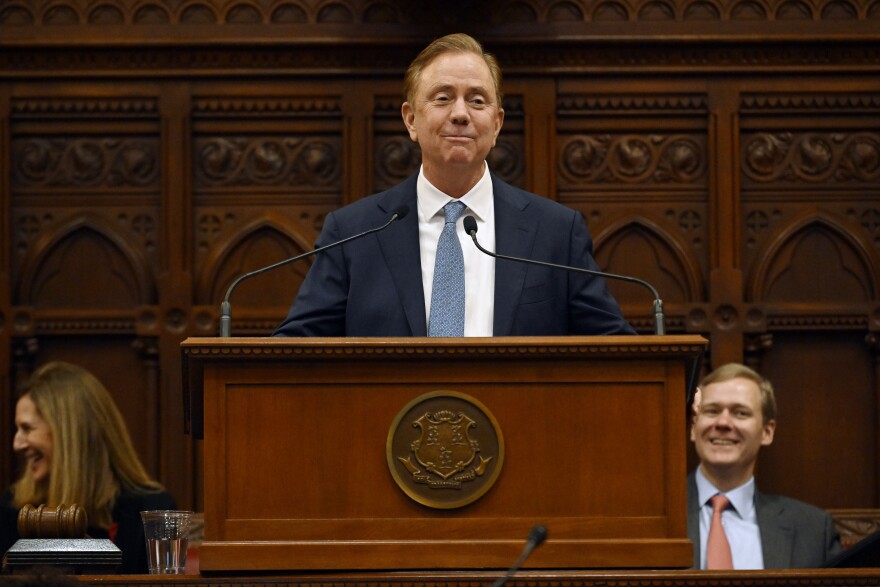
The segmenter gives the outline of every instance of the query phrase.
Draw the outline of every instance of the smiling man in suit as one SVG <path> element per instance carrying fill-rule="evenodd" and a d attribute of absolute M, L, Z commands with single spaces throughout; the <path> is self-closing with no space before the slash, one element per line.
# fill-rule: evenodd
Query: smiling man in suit
<path fill-rule="evenodd" d="M 482 246 L 502 254 L 598 270 L 592 255 L 592 241 L 581 214 L 555 202 L 504 183 L 489 170 L 486 159 L 503 125 L 501 72 L 496 60 L 468 35 L 456 34 L 437 39 L 421 52 L 407 69 L 402 117 L 411 139 L 421 147 L 422 163 L 419 172 L 393 188 L 358 201 L 328 215 L 317 243 L 319 247 L 385 224 L 396 211 L 409 212 L 382 231 L 318 254 L 287 316 L 274 333 L 280 336 L 485 336 L 596 334 L 634 334 L 601 277 L 500 260 L 479 252 L 463 229 L 463 217 L 475 217 Z"/>
<path fill-rule="evenodd" d="M 819 567 L 841 550 L 838 534 L 830 516 L 819 508 L 787 497 L 765 494 L 756 489 L 754 471 L 760 449 L 772 443 L 776 428 L 776 404 L 772 383 L 745 365 L 730 363 L 718 368 L 702 380 L 694 404 L 694 415 L 690 435 L 700 459 L 700 466 L 688 477 L 688 536 L 695 543 L 694 567 L 705 569 L 763 569 Z"/>

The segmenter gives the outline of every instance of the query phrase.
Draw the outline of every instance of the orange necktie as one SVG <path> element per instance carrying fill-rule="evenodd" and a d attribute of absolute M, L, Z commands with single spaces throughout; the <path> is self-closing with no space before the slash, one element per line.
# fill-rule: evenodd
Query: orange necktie
<path fill-rule="evenodd" d="M 707 541 L 706 552 L 706 557 L 707 569 L 720 570 L 733 570 L 732 556 L 729 543 L 722 524 L 721 514 L 730 504 L 729 500 L 725 495 L 717 494 L 710 499 L 713 509 L 713 515 Z"/>

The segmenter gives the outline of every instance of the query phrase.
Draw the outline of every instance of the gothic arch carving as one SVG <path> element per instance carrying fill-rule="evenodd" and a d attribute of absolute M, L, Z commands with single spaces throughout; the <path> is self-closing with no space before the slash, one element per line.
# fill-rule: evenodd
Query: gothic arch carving
<path fill-rule="evenodd" d="M 90 4 L 87 10 L 86 18 L 89 25 L 122 25 L 127 24 L 125 15 L 120 8 L 105 0 L 99 0 Z"/>
<path fill-rule="evenodd" d="M 585 20 L 585 15 L 582 7 L 576 3 L 569 0 L 559 0 L 553 2 L 546 8 L 543 20 L 549 22 L 581 22 Z"/>
<path fill-rule="evenodd" d="M 642 278 L 654 285 L 664 302 L 693 302 L 702 300 L 704 287 L 698 261 L 683 242 L 648 218 L 634 215 L 622 218 L 605 228 L 594 237 L 594 255 L 602 270 Z M 656 268 L 652 275 L 640 275 L 628 269 L 633 266 L 625 260 L 630 254 L 642 259 L 647 255 L 653 258 L 651 262 L 640 261 L 639 266 L 651 266 Z M 642 299 L 642 292 L 634 290 L 632 294 L 618 296 L 624 300 Z"/>
<path fill-rule="evenodd" d="M 68 3 L 60 2 L 51 2 L 44 8 L 41 19 L 43 25 L 80 25 L 83 21 L 83 15 L 73 6 Z"/>
<path fill-rule="evenodd" d="M 304 233 L 302 227 L 277 214 L 268 213 L 236 229 L 230 238 L 218 242 L 208 255 L 199 278 L 196 294 L 197 303 L 212 305 L 219 304 L 231 282 L 238 276 L 272 262 L 261 261 L 258 266 L 246 265 L 249 258 L 247 247 L 263 239 L 274 240 L 279 252 L 272 258 L 279 261 L 313 248 L 314 234 Z M 275 301 L 282 305 L 292 300 L 292 291 L 289 299 Z M 285 271 L 279 267 L 279 272 Z M 262 260 L 267 257 L 259 256 Z"/>
<path fill-rule="evenodd" d="M 611 21 L 615 21 L 624 22 L 630 20 L 630 10 L 626 3 L 613 0 L 608 0 L 603 2 L 598 3 L 593 10 L 591 16 L 591 20 L 596 22 Z"/>
<path fill-rule="evenodd" d="M 707 0 L 694 0 L 683 7 L 683 20 L 688 21 L 695 20 L 716 21 L 720 21 L 723 10 L 717 3 Z"/>
<path fill-rule="evenodd" d="M 298 2 L 290 0 L 281 0 L 273 4 L 269 10 L 269 21 L 274 24 L 304 24 L 310 22 L 307 10 Z"/>
<path fill-rule="evenodd" d="M 670 2 L 658 0 L 650 0 L 642 5 L 638 12 L 638 19 L 649 21 L 672 21 L 676 20 L 676 7 Z"/>
<path fill-rule="evenodd" d="M 37 20 L 34 10 L 26 4 L 22 2 L 11 2 L 0 7 L 0 25 L 9 26 L 9 25 L 22 26 L 29 26 L 34 24 Z"/>
<path fill-rule="evenodd" d="M 766 3 L 760 0 L 739 0 L 730 6 L 729 11 L 729 20 L 733 21 L 748 20 L 765 20 L 770 12 L 769 8 Z"/>
<path fill-rule="evenodd" d="M 179 7 L 178 14 L 178 20 L 180 24 L 211 25 L 218 24 L 219 20 L 213 7 L 207 3 L 199 0 L 190 0 Z"/>
<path fill-rule="evenodd" d="M 264 18 L 260 6 L 250 1 L 242 1 L 235 3 L 227 8 L 222 21 L 229 24 L 264 24 Z"/>
<path fill-rule="evenodd" d="M 401 24 L 405 19 L 402 9 L 400 4 L 384 0 L 375 0 L 377 1 L 367 3 L 362 10 L 361 20 L 363 23 L 376 24 Z"/>
<path fill-rule="evenodd" d="M 777 20 L 803 20 L 805 21 L 814 19 L 813 13 L 813 9 L 809 3 L 802 0 L 785 0 L 776 7 L 775 16 Z"/>
<path fill-rule="evenodd" d="M 345 23 L 352 23 L 356 21 L 356 9 L 350 3 L 343 0 L 326 0 L 317 5 L 315 9 L 315 23 L 332 23 L 336 24 Z"/>
<path fill-rule="evenodd" d="M 149 264 L 140 251 L 118 233 L 114 226 L 103 218 L 87 213 L 71 219 L 56 230 L 44 233 L 37 238 L 23 262 L 22 275 L 17 294 L 18 304 L 39 306 L 48 304 L 54 307 L 123 307 L 129 309 L 135 306 L 156 303 L 156 285 L 148 270 Z M 66 292 L 62 299 L 50 299 L 53 288 Z M 76 287 L 72 285 L 90 280 L 89 287 Z M 82 277 L 83 272 L 94 275 L 96 279 L 88 280 Z"/>
<path fill-rule="evenodd" d="M 159 3 L 153 0 L 145 0 L 136 4 L 132 10 L 133 17 L 132 22 L 139 25 L 162 24 L 171 24 L 172 20 L 170 12 L 163 6 Z"/>
<path fill-rule="evenodd" d="M 857 4 L 844 0 L 832 0 L 821 6 L 821 16 L 822 20 L 855 20 L 859 18 L 859 8 Z"/>
<path fill-rule="evenodd" d="M 880 264 L 872 260 L 872 250 L 870 246 L 834 217 L 822 212 L 812 211 L 802 215 L 770 236 L 767 247 L 758 253 L 749 275 L 746 289 L 748 301 L 760 302 L 764 301 L 854 303 L 868 301 L 876 297 L 880 287 L 880 278 L 876 269 Z M 816 254 L 817 247 L 822 249 L 821 254 Z"/>
<path fill-rule="evenodd" d="M 530 2 L 515 0 L 505 4 L 501 10 L 494 16 L 497 22 L 510 23 L 534 23 L 539 21 L 538 11 Z"/>

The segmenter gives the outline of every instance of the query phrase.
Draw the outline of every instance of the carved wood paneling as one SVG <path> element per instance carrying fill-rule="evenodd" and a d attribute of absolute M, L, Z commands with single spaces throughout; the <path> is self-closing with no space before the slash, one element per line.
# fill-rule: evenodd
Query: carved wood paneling
<path fill-rule="evenodd" d="M 159 365 L 155 340 L 140 334 L 156 334 L 157 316 L 154 308 L 160 298 L 158 252 L 162 245 L 159 206 L 163 168 L 158 104 L 155 98 L 82 94 L 26 95 L 11 101 L 9 114 L 9 157 L 3 169 L 8 169 L 9 204 L 3 213 L 11 227 L 11 302 L 14 308 L 15 383 L 20 383 L 35 364 L 58 358 L 82 364 L 99 375 L 119 404 L 133 435 L 136 447 L 153 475 L 160 475 Z M 8 394 L 4 400 L 11 411 L 14 403 Z"/>
<path fill-rule="evenodd" d="M 836 527 L 840 534 L 841 542 L 844 547 L 849 547 L 856 543 L 863 538 L 880 530 L 880 511 L 876 510 L 856 510 L 833 510 L 829 512 L 833 516 Z"/>
<path fill-rule="evenodd" d="M 707 132 L 707 97 L 699 93 L 630 93 L 595 91 L 585 83 L 585 92 L 562 94 L 557 100 L 557 182 L 560 201 L 582 211 L 594 236 L 596 257 L 602 267 L 614 273 L 639 276 L 658 288 L 670 309 L 669 327 L 685 330 L 685 317 L 673 309 L 678 305 L 704 298 L 709 264 L 706 247 L 710 157 Z M 645 289 L 611 281 L 610 286 L 636 327 L 646 332 L 652 332 L 651 299 Z"/>
<path fill-rule="evenodd" d="M 824 133 L 761 133 L 743 137 L 744 187 L 763 185 L 807 184 L 811 183 L 833 185 L 852 183 L 872 182 L 880 178 L 880 137 L 875 133 L 856 132 Z"/>
<path fill-rule="evenodd" d="M 878 280 L 875 216 L 879 216 L 875 195 L 880 186 L 880 135 L 876 124 L 864 126 L 865 118 L 875 118 L 880 112 L 880 93 L 773 93 L 745 94 L 741 103 L 744 129 L 741 140 L 744 253 L 744 263 L 749 275 L 748 298 L 755 301 L 791 303 L 856 304 L 875 300 L 880 284 Z"/>
<path fill-rule="evenodd" d="M 874 308 L 880 287 L 880 274 L 872 218 L 875 213 L 880 164 L 877 118 L 879 92 L 791 90 L 744 92 L 740 95 L 741 132 L 739 142 L 744 300 L 753 304 L 744 322 L 763 341 L 750 353 L 756 366 L 773 380 L 781 403 L 777 440 L 759 464 L 759 475 L 781 491 L 814 501 L 855 506 L 876 492 L 876 482 L 859 487 L 833 481 L 858 476 L 860 471 L 877 470 L 878 448 L 875 412 L 879 408 L 873 354 L 864 333 L 876 328 Z M 797 430 L 826 427 L 821 442 L 858 449 L 844 451 L 844 457 L 826 450 L 811 450 L 798 433 L 789 433 L 790 426 Z M 819 390 L 847 389 L 852 402 L 838 402 Z M 846 426 L 828 426 L 828 422 L 846 422 Z"/>
<path fill-rule="evenodd" d="M 194 303 L 208 307 L 200 312 L 198 322 L 201 329 L 215 330 L 216 313 L 209 309 L 222 299 L 227 288 L 238 275 L 311 249 L 326 213 L 341 204 L 345 172 L 343 111 L 338 95 L 297 95 L 293 87 L 290 95 L 250 95 L 232 94 L 201 97 L 193 102 L 194 137 L 192 182 L 195 201 L 195 266 L 197 277 Z M 307 272 L 311 260 L 305 259 L 268 277 L 245 282 L 234 293 L 237 333 L 266 334 L 280 320 Z"/>
<path fill-rule="evenodd" d="M 712 341 L 706 368 L 731 360 L 743 360 L 767 373 L 780 390 L 780 437 L 761 463 L 761 489 L 789 493 L 826 507 L 876 507 L 880 502 L 880 379 L 876 341 L 880 323 L 880 0 L 521 0 L 511 1 L 303 0 L 9 0 L 0 3 L 0 214 L 0 345 L 0 434 L 9 447 L 14 386 L 37 364 L 55 357 L 82 362 L 107 380 L 150 466 L 187 506 L 200 504 L 198 460 L 181 431 L 180 339 L 215 334 L 219 300 L 236 275 L 310 249 L 328 213 L 342 205 L 396 183 L 417 170 L 421 155 L 400 121 L 400 84 L 406 64 L 433 37 L 456 30 L 472 31 L 498 57 L 506 76 L 505 125 L 488 163 L 501 178 L 580 210 L 592 231 L 597 259 L 605 270 L 649 279 L 666 302 L 668 331 L 705 334 Z M 242 284 L 233 297 L 234 335 L 266 335 L 283 316 L 310 263 L 302 262 Z M 628 318 L 644 333 L 652 328 L 648 293 L 630 284 L 610 283 Z M 0 459 L 0 482 L 12 479 L 12 459 Z"/>
<path fill-rule="evenodd" d="M 767 239 L 772 243 L 762 252 L 760 260 L 754 269 L 750 289 L 755 301 L 790 303 L 809 302 L 831 304 L 856 304 L 869 301 L 875 297 L 878 290 L 878 275 L 871 262 L 871 252 L 838 222 L 819 214 L 810 214 L 798 218 L 783 230 Z"/>
<path fill-rule="evenodd" d="M 157 209 L 160 186 L 161 161 L 156 100 L 121 98 L 35 98 L 13 100 L 11 113 L 10 182 L 14 256 L 12 265 L 17 276 L 15 303 L 20 305 L 118 307 L 155 303 L 155 252 L 159 242 Z M 100 275 L 107 276 L 98 297 L 87 287 L 71 287 L 75 284 L 101 283 Z M 88 124 L 89 133 L 81 133 L 82 123 Z M 104 256 L 104 264 L 92 262 Z"/>
<path fill-rule="evenodd" d="M 763 350 L 756 365 L 774 384 L 779 407 L 774 443 L 762 451 L 756 475 L 760 487 L 830 507 L 857 507 L 873 498 L 874 489 L 870 483 L 851 482 L 875 471 L 878 455 L 875 439 L 876 390 L 863 382 L 871 380 L 875 367 L 867 348 L 863 331 L 855 328 L 849 331 L 807 330 L 774 333 L 771 346 Z M 821 434 L 805 436 L 807 430 L 822 430 Z"/>

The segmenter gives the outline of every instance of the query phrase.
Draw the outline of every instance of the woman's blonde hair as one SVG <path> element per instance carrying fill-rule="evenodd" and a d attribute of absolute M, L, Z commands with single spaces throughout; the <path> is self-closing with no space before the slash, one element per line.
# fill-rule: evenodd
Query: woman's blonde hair
<path fill-rule="evenodd" d="M 33 374 L 22 397 L 28 396 L 47 423 L 51 432 L 53 448 L 49 478 L 35 482 L 29 467 L 13 487 L 13 501 L 18 508 L 26 504 L 53 506 L 77 503 L 86 509 L 90 526 L 108 528 L 111 524 L 114 504 L 122 489 L 136 493 L 160 491 L 162 487 L 150 478 L 138 457 L 123 419 L 112 398 L 100 381 L 83 368 L 65 362 L 52 362 L 43 366 Z"/>

